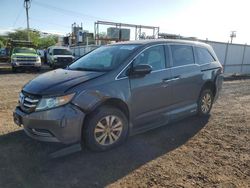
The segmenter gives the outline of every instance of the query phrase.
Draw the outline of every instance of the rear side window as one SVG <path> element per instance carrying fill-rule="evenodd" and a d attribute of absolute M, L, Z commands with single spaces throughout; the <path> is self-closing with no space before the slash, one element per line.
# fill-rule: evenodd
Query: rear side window
<path fill-rule="evenodd" d="M 196 63 L 195 62 L 194 59 L 193 50 L 192 46 L 184 45 L 170 45 L 172 53 L 173 65 L 174 67 L 179 66 L 187 65 Z"/>
<path fill-rule="evenodd" d="M 198 65 L 199 63 L 200 65 L 210 63 L 215 61 L 215 59 L 207 49 L 205 48 L 196 47 L 198 61 Z"/>

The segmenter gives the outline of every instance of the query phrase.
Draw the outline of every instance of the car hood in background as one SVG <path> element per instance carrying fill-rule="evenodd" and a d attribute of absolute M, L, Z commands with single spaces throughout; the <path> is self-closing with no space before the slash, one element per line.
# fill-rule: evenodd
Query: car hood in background
<path fill-rule="evenodd" d="M 29 53 L 15 53 L 11 55 L 13 56 L 11 57 L 38 57 L 38 54 L 33 53 L 35 54 Z"/>
<path fill-rule="evenodd" d="M 51 71 L 40 75 L 26 84 L 23 89 L 23 91 L 24 91 L 31 94 L 40 95 L 58 95 L 62 94 L 68 89 L 74 86 L 100 76 L 104 74 L 104 72 L 99 72 L 79 71 L 60 69 L 56 69 L 58 70 Z"/>

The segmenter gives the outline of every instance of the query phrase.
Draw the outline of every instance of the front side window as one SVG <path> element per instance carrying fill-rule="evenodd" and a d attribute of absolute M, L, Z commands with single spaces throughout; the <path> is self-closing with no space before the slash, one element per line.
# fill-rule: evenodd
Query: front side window
<path fill-rule="evenodd" d="M 215 61 L 215 59 L 214 58 L 206 48 L 197 47 L 196 49 L 198 61 L 198 65 L 199 63 L 200 65 L 210 63 Z"/>
<path fill-rule="evenodd" d="M 193 49 L 192 46 L 184 45 L 171 45 L 172 57 L 173 61 L 173 65 L 174 67 L 179 66 L 187 65 L 196 63 L 195 62 L 193 53 Z"/>
<path fill-rule="evenodd" d="M 158 46 L 152 47 L 146 50 L 139 54 L 139 55 L 134 61 L 134 66 L 136 65 L 147 64 L 151 66 L 153 71 L 163 69 L 166 67 L 165 62 L 164 48 L 161 44 L 161 46 Z"/>
<path fill-rule="evenodd" d="M 102 46 L 96 49 L 82 57 L 69 66 L 69 69 L 75 70 L 96 71 L 108 71 L 112 70 L 123 63 L 139 46 L 140 45 L 130 44 L 126 44 L 124 45 L 118 45 Z"/>

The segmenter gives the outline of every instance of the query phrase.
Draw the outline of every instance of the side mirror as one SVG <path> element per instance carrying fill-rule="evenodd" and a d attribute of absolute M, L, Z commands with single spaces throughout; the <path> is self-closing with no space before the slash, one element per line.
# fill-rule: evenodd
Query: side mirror
<path fill-rule="evenodd" d="M 48 54 L 52 56 L 52 53 L 50 53 Z"/>
<path fill-rule="evenodd" d="M 137 65 L 132 68 L 131 69 L 129 75 L 138 75 L 143 76 L 150 73 L 152 71 L 152 67 L 150 65 L 144 64 L 140 64 L 142 65 Z"/>

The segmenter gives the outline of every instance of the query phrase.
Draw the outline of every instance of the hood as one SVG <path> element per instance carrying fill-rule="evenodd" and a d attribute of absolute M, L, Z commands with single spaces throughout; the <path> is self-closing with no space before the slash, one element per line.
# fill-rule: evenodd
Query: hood
<path fill-rule="evenodd" d="M 26 56 L 31 57 L 38 57 L 38 55 L 34 53 L 35 54 L 27 53 L 15 53 L 11 55 L 14 56 L 23 57 L 21 56 L 28 57 Z"/>
<path fill-rule="evenodd" d="M 24 91 L 31 94 L 38 95 L 58 95 L 62 94 L 70 88 L 74 86 L 87 81 L 98 77 L 104 74 L 104 72 L 99 72 L 79 71 L 60 69 L 56 69 L 58 70 L 51 71 L 40 75 L 26 84 L 23 88 L 23 92 Z"/>

